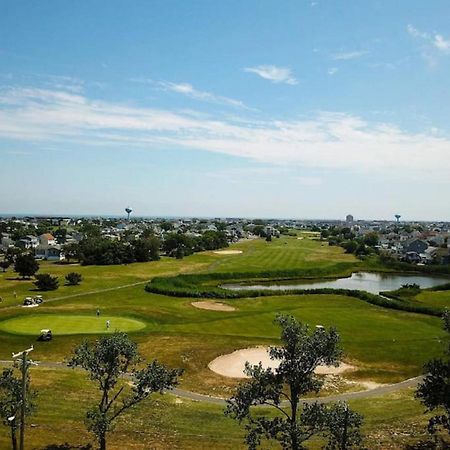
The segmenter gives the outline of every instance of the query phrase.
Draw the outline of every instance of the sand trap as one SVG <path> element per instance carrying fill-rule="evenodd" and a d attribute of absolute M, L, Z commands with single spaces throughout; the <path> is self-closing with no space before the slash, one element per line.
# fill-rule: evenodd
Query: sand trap
<path fill-rule="evenodd" d="M 297 237 L 297 240 L 302 240 L 305 238 L 303 237 Z"/>
<path fill-rule="evenodd" d="M 198 301 L 196 302 L 192 302 L 191 305 L 197 308 L 206 310 L 219 311 L 227 311 L 227 312 L 236 310 L 235 308 L 229 305 L 220 302 L 206 301 Z"/>
<path fill-rule="evenodd" d="M 213 371 L 225 377 L 238 378 L 249 378 L 245 375 L 244 371 L 246 360 L 252 365 L 257 365 L 260 361 L 264 368 L 276 368 L 280 364 L 276 361 L 270 359 L 267 347 L 256 347 L 237 350 L 230 354 L 219 356 L 209 363 L 208 367 Z M 339 367 L 329 366 L 318 366 L 315 372 L 318 374 L 327 375 L 333 375 L 340 374 L 346 371 L 355 368 L 342 362 Z"/>
<path fill-rule="evenodd" d="M 214 251 L 213 253 L 221 255 L 232 255 L 241 254 L 244 252 L 241 250 L 222 250 L 218 251 Z"/>

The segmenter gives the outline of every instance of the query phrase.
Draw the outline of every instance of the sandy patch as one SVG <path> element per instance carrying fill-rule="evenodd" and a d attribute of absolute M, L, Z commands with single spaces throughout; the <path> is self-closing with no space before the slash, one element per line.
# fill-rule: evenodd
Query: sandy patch
<path fill-rule="evenodd" d="M 32 308 L 37 307 L 40 305 L 38 304 L 32 304 L 30 305 L 20 305 L 24 308 Z"/>
<path fill-rule="evenodd" d="M 245 375 L 244 370 L 246 361 L 255 366 L 261 362 L 264 368 L 276 368 L 280 364 L 275 360 L 271 360 L 269 356 L 267 347 L 256 347 L 237 350 L 229 354 L 220 356 L 211 361 L 208 366 L 211 370 L 225 377 L 238 378 L 249 378 Z M 339 367 L 329 366 L 318 366 L 315 372 L 318 374 L 327 375 L 333 375 L 340 374 L 346 371 L 355 368 L 342 362 Z"/>
<path fill-rule="evenodd" d="M 305 238 L 303 237 L 297 237 L 297 240 L 302 240 Z"/>
<path fill-rule="evenodd" d="M 221 250 L 217 251 L 214 251 L 213 253 L 221 255 L 232 255 L 241 254 L 244 252 L 241 250 Z"/>
<path fill-rule="evenodd" d="M 197 302 L 192 302 L 191 305 L 197 308 L 206 310 L 219 311 L 227 311 L 227 312 L 236 310 L 237 309 L 231 306 L 220 302 L 206 301 L 195 301 Z"/>

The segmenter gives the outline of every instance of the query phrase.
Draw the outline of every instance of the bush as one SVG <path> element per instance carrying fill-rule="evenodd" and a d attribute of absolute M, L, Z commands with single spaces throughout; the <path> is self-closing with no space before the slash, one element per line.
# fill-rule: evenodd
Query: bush
<path fill-rule="evenodd" d="M 39 269 L 39 265 L 32 254 L 26 254 L 22 255 L 17 255 L 14 265 L 14 269 L 22 278 L 29 277 L 33 276 Z"/>
<path fill-rule="evenodd" d="M 35 284 L 39 290 L 47 291 L 52 290 L 56 290 L 59 286 L 59 284 L 58 277 L 53 276 L 49 274 L 39 274 L 35 276 L 36 280 L 33 284 Z"/>
<path fill-rule="evenodd" d="M 76 285 L 80 284 L 80 283 L 82 280 L 82 275 L 79 273 L 73 272 L 69 272 L 65 277 L 67 285 L 75 286 Z"/>

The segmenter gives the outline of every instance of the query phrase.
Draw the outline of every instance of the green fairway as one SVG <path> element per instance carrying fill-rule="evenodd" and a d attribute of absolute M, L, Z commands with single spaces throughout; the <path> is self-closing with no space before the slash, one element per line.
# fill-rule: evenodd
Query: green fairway
<path fill-rule="evenodd" d="M 13 334 L 30 335 L 38 335 L 41 329 L 51 329 L 54 335 L 89 334 L 96 334 L 109 333 L 116 331 L 133 332 L 144 328 L 146 323 L 133 319 L 116 316 L 99 316 L 101 317 L 82 315 L 63 315 L 42 314 L 38 315 L 24 316 L 14 318 L 0 322 L 0 330 Z M 109 330 L 106 325 L 108 319 L 110 322 Z"/>
<path fill-rule="evenodd" d="M 391 383 L 419 375 L 425 361 L 442 353 L 443 329 L 438 317 L 375 306 L 356 298 L 336 293 L 299 295 L 283 295 L 275 293 L 266 297 L 219 299 L 236 309 L 229 312 L 197 309 L 190 304 L 196 299 L 191 297 L 163 295 L 143 290 L 146 284 L 156 277 L 172 277 L 182 274 L 202 275 L 202 289 L 211 289 L 222 281 L 213 274 L 253 274 L 255 278 L 270 278 L 272 273 L 301 273 L 316 277 L 342 275 L 357 270 L 380 269 L 376 262 L 358 260 L 337 247 L 302 236 L 284 236 L 269 243 L 262 239 L 247 240 L 232 245 L 229 250 L 241 250 L 236 254 L 198 253 L 180 260 L 164 257 L 160 261 L 112 266 L 76 266 L 41 262 L 40 272 L 59 276 L 60 289 L 43 293 L 44 303 L 34 310 L 19 307 L 24 297 L 37 294 L 32 279 L 21 280 L 10 268 L 6 273 L 0 273 L 0 296 L 4 299 L 0 306 L 0 359 L 10 359 L 11 352 L 29 346 L 31 339 L 36 341 L 41 329 L 51 329 L 57 339 L 48 343 L 35 343 L 33 358 L 40 361 L 63 362 L 84 337 L 90 338 L 117 330 L 129 332 L 145 360 L 157 359 L 167 365 L 184 369 L 179 388 L 206 394 L 229 397 L 236 385 L 236 379 L 222 377 L 208 369 L 208 363 L 218 356 L 238 349 L 260 345 L 271 345 L 279 343 L 279 329 L 273 322 L 277 313 L 291 314 L 313 328 L 318 324 L 336 327 L 341 336 L 345 360 L 356 368 L 347 375 L 345 383 L 330 386 L 330 392 L 360 389 L 353 384 L 362 380 L 379 383 Z M 166 397 L 160 404 L 166 421 L 157 419 L 155 428 L 146 436 L 147 442 L 135 442 L 132 432 L 145 418 L 155 420 L 151 406 L 141 406 L 128 427 L 126 420 L 118 425 L 126 435 L 126 442 L 137 449 L 150 448 L 153 442 L 165 442 L 159 448 L 200 448 L 198 429 L 202 428 L 202 438 L 209 441 L 217 435 L 216 447 L 222 449 L 241 448 L 242 430 L 232 421 L 223 417 L 223 407 L 185 401 L 180 403 Z M 39 415 L 33 420 L 50 431 L 51 437 L 33 432 L 29 440 L 40 450 L 44 444 L 59 443 L 64 439 L 77 443 L 81 432 L 85 443 L 90 439 L 83 426 L 83 409 L 88 406 L 93 390 L 80 373 L 42 371 L 42 379 L 34 369 L 31 378 L 40 392 Z M 393 428 L 395 432 L 422 414 L 422 409 L 412 398 L 408 399 L 409 410 L 394 398 L 380 402 L 380 408 L 397 406 L 405 414 Z M 390 431 L 379 410 L 372 413 L 371 402 L 361 398 L 357 407 L 368 415 L 369 431 L 384 426 L 383 435 Z M 449 292 L 424 291 L 412 301 L 418 304 L 444 307 L 450 301 Z M 71 271 L 81 272 L 84 281 L 78 286 L 63 285 L 64 276 Z M 45 407 L 58 397 L 75 399 L 72 410 L 61 403 L 56 410 Z M 73 433 L 61 432 L 61 423 L 69 424 Z M 111 448 L 123 448 L 118 434 Z M 83 400 L 80 395 L 80 388 L 89 392 Z M 5 437 L 0 433 L 0 448 L 4 447 Z M 174 281 L 183 283 L 188 277 L 178 277 Z M 102 313 L 98 319 L 95 314 L 97 307 Z M 106 319 L 111 321 L 110 329 L 106 329 Z"/>

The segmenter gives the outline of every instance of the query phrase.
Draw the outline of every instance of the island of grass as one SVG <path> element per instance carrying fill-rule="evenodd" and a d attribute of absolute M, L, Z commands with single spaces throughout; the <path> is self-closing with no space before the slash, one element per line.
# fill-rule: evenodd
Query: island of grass
<path fill-rule="evenodd" d="M 51 329 L 54 335 L 97 334 L 111 333 L 115 331 L 130 332 L 134 332 L 145 328 L 145 323 L 138 320 L 126 317 L 116 316 L 111 316 L 79 315 L 39 314 L 34 315 L 19 316 L 0 322 L 0 330 L 13 334 L 26 335 L 34 335 L 38 336 L 41 329 Z M 109 320 L 109 327 L 106 325 Z"/>

